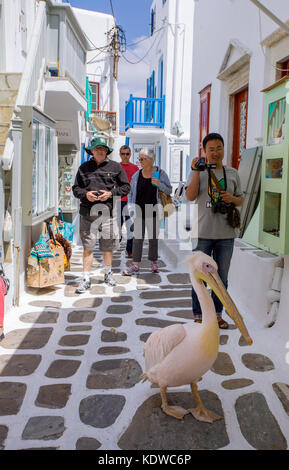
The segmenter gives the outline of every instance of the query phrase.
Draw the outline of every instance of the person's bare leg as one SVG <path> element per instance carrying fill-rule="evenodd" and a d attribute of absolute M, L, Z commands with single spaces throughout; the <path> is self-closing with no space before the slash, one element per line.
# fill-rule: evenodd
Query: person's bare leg
<path fill-rule="evenodd" d="M 88 273 L 92 271 L 91 270 L 93 262 L 93 251 L 84 250 L 83 253 L 83 272 L 84 272 Z"/>
<path fill-rule="evenodd" d="M 112 264 L 113 253 L 111 252 L 103 252 L 103 257 L 104 265 L 107 267 L 111 266 Z"/>

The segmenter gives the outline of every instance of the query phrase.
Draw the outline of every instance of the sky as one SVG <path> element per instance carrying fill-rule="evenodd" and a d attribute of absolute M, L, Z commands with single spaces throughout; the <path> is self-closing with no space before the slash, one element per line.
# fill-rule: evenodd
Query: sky
<path fill-rule="evenodd" d="M 120 131 L 124 132 L 124 117 L 125 101 L 129 99 L 130 92 L 135 96 L 146 97 L 146 80 L 149 75 L 149 70 L 148 63 L 145 59 L 141 60 L 145 55 L 150 46 L 150 40 L 144 39 L 150 36 L 150 8 L 153 0 L 110 0 L 80 0 L 69 0 L 70 5 L 74 7 L 96 11 L 109 14 L 112 14 L 111 3 L 112 2 L 113 11 L 117 25 L 121 26 L 125 33 L 127 45 L 129 46 L 124 54 L 127 60 L 121 57 L 119 63 L 119 74 L 118 79 L 120 102 Z"/>

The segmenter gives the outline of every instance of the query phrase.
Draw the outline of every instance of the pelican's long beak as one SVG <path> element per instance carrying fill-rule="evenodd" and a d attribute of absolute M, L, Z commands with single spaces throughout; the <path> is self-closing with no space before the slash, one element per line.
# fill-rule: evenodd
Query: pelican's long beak
<path fill-rule="evenodd" d="M 253 341 L 251 338 L 245 325 L 242 317 L 232 299 L 226 289 L 217 272 L 209 272 L 205 273 L 199 270 L 195 270 L 194 274 L 197 280 L 201 281 L 202 280 L 209 284 L 211 288 L 218 297 L 224 306 L 227 312 L 238 328 L 246 341 L 250 345 L 252 345 Z"/>

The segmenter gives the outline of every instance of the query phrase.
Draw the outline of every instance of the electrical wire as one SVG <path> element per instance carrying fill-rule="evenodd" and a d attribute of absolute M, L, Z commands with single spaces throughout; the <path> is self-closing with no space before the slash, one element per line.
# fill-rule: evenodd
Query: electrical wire
<path fill-rule="evenodd" d="M 152 44 L 145 54 L 139 61 L 135 62 L 130 61 L 126 56 L 122 53 L 121 56 L 125 61 L 133 65 L 139 64 L 148 54 L 155 44 L 158 37 L 158 35 L 157 34 Z M 159 29 L 158 32 L 160 31 Z"/>
<path fill-rule="evenodd" d="M 94 50 L 98 50 L 104 52 L 112 45 L 108 44 L 104 46 L 97 47 L 93 42 L 87 35 L 83 29 L 84 36 L 85 35 L 89 42 L 93 45 L 94 49 Z"/>
<path fill-rule="evenodd" d="M 151 38 L 153 36 L 148 36 L 135 42 L 127 45 L 127 47 L 133 46 L 145 41 Z M 168 23 L 166 26 L 162 26 L 162 27 L 155 31 L 154 30 L 154 34 L 155 34 L 168 26 Z"/>
<path fill-rule="evenodd" d="M 95 59 L 101 54 L 105 51 L 99 51 L 101 52 L 97 52 L 99 53 L 97 54 L 86 63 L 89 64 L 94 63 Z"/>
<path fill-rule="evenodd" d="M 142 58 L 131 49 L 129 47 L 129 52 L 134 55 L 137 59 L 141 59 Z M 148 62 L 146 62 L 146 61 L 142 59 L 144 63 L 146 63 L 148 65 L 149 65 Z"/>

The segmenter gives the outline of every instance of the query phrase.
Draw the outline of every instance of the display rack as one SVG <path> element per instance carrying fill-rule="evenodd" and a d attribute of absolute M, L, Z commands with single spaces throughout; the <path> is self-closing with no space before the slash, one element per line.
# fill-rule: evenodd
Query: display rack
<path fill-rule="evenodd" d="M 263 147 L 262 169 L 261 178 L 260 213 L 259 240 L 270 252 L 281 254 L 289 254 L 289 213 L 288 209 L 289 197 L 289 167 L 288 163 L 289 157 L 289 77 L 288 75 L 266 89 L 262 90 L 265 94 L 264 142 Z"/>

